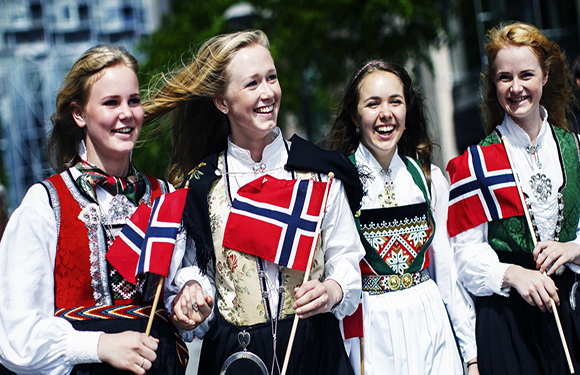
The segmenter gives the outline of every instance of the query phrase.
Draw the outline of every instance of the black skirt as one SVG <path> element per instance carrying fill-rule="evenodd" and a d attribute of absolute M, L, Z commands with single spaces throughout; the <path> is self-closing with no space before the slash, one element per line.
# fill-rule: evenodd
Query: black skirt
<path fill-rule="evenodd" d="M 480 374 L 485 375 L 509 374 L 514 375 L 558 375 L 570 373 L 563 347 L 558 331 L 554 315 L 548 312 L 543 312 L 536 306 L 529 305 L 513 287 L 508 298 L 496 294 L 486 297 L 477 297 L 476 302 L 476 333 L 478 352 L 478 363 Z M 575 370 L 580 370 L 579 362 L 580 356 L 580 292 L 576 311 L 570 307 L 570 290 L 576 279 L 572 271 L 568 269 L 560 276 L 551 275 L 557 287 L 560 300 L 558 311 L 563 330 Z M 535 265 L 530 254 L 503 253 L 499 254 L 501 262 L 517 264 L 529 269 L 535 269 Z"/>
<path fill-rule="evenodd" d="M 175 334 L 175 330 L 171 324 L 161 319 L 154 319 L 151 330 L 150 335 L 155 338 L 159 339 L 159 346 L 156 352 L 157 358 L 152 364 L 152 368 L 146 372 L 149 375 L 184 375 L 187 362 L 187 348 L 183 342 Z M 145 332 L 148 319 L 114 319 L 112 320 L 95 320 L 77 321 L 71 322 L 75 329 L 81 331 L 103 331 L 107 333 L 118 333 L 126 331 L 130 331 Z M 70 374 L 77 375 L 130 375 L 132 372 L 118 370 L 105 363 L 92 363 L 90 364 L 80 364 L 75 366 Z M 186 355 L 180 358 L 179 353 Z"/>
<path fill-rule="evenodd" d="M 342 337 L 340 333 L 338 321 L 332 313 L 327 313 L 300 320 L 297 328 L 287 371 L 287 375 L 352 375 L 353 371 L 344 348 Z M 199 364 L 198 375 L 218 375 L 227 358 L 234 353 L 241 351 L 242 347 L 238 341 L 238 333 L 244 330 L 249 333 L 251 338 L 247 350 L 257 355 L 264 363 L 270 374 L 272 368 L 273 352 L 272 326 L 270 322 L 249 326 L 236 326 L 225 321 L 218 312 L 216 322 L 204 337 Z M 282 368 L 293 323 L 294 316 L 278 321 L 276 351 L 280 368 Z M 249 360 L 240 360 L 231 364 L 226 374 L 242 374 L 247 375 L 262 374 L 256 364 Z M 279 374 L 276 366 L 273 374 Z"/>

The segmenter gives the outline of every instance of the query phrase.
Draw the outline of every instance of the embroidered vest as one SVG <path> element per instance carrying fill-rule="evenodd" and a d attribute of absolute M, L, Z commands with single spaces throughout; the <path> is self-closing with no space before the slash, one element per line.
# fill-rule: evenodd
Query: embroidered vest
<path fill-rule="evenodd" d="M 80 306 L 123 304 L 135 302 L 131 300 L 116 301 L 112 298 L 109 282 L 109 268 L 105 256 L 108 247 L 105 230 L 99 221 L 85 222 L 81 217 L 81 212 L 91 204 L 81 193 L 76 186 L 68 170 L 58 175 L 54 175 L 42 182 L 48 192 L 51 205 L 54 210 L 58 233 L 56 257 L 54 270 L 55 284 L 55 311 L 62 308 L 67 309 Z M 160 184 L 156 178 L 145 175 L 146 191 L 141 201 L 150 203 L 156 198 L 167 191 L 166 186 Z"/>
<path fill-rule="evenodd" d="M 563 218 L 559 241 L 564 242 L 573 240 L 576 236 L 576 230 L 580 215 L 580 196 L 579 192 L 580 184 L 580 164 L 579 160 L 580 150 L 577 137 L 570 133 L 559 128 L 549 125 L 557 144 L 563 176 L 563 185 L 559 187 L 558 193 L 563 195 Z M 488 241 L 490 245 L 496 252 L 501 251 L 527 253 L 532 253 L 534 247 L 533 242 L 525 217 L 519 216 L 488 222 Z M 484 146 L 500 142 L 501 134 L 496 130 L 481 141 L 480 145 Z"/>
<path fill-rule="evenodd" d="M 266 312 L 262 297 L 256 261 L 256 257 L 222 246 L 223 236 L 230 209 L 226 193 L 225 178 L 219 178 L 210 190 L 208 200 L 211 231 L 215 253 L 215 279 L 217 291 L 217 301 L 219 310 L 223 318 L 227 321 L 238 326 L 252 325 L 268 321 Z M 294 287 L 302 283 L 305 272 L 282 267 L 284 275 L 284 285 L 282 318 L 295 313 L 292 307 L 294 300 Z M 324 280 L 324 256 L 321 246 L 321 241 L 318 241 L 311 271 L 311 279 Z M 296 173 L 298 179 L 311 179 L 315 177 L 313 173 Z M 219 156 L 218 168 L 223 170 L 223 153 Z"/>
<path fill-rule="evenodd" d="M 361 240 L 366 252 L 364 259 L 360 263 L 361 272 L 363 276 L 381 275 L 388 275 L 419 272 L 429 265 L 429 255 L 428 250 L 431 244 L 435 230 L 435 222 L 432 214 L 430 198 L 424 173 L 418 162 L 401 154 L 401 157 L 413 179 L 425 198 L 425 202 L 411 205 L 385 208 L 360 210 L 355 217 L 355 221 Z M 355 153 L 348 157 L 356 166 Z"/>

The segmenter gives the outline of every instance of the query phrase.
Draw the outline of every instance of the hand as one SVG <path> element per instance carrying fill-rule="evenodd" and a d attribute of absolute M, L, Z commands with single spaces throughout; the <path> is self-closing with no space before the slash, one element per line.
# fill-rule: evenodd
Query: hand
<path fill-rule="evenodd" d="M 212 297 L 205 295 L 201 286 L 198 281 L 188 281 L 173 301 L 172 307 L 173 313 L 172 320 L 175 326 L 183 330 L 191 330 L 195 328 L 204 321 L 212 312 L 214 302 Z"/>
<path fill-rule="evenodd" d="M 520 295 L 532 306 L 538 306 L 543 312 L 547 311 L 552 312 L 551 299 L 558 305 L 560 304 L 559 297 L 557 293 L 557 289 L 553 280 L 549 277 L 539 271 L 526 269 L 517 265 L 512 265 L 507 269 L 502 287 L 515 287 Z"/>
<path fill-rule="evenodd" d="M 571 242 L 562 243 L 553 241 L 544 241 L 538 243 L 534 249 L 533 254 L 537 267 L 541 273 L 545 273 L 549 266 L 550 268 L 547 272 L 548 275 L 552 275 L 558 268 L 566 263 L 571 262 L 579 264 L 580 256 L 580 246 L 575 243 Z"/>
<path fill-rule="evenodd" d="M 304 284 L 294 288 L 295 296 L 295 300 L 293 307 L 297 314 L 302 320 L 311 316 L 329 311 L 333 307 L 342 300 L 343 296 L 342 288 L 340 286 L 337 282 L 331 279 L 327 279 L 322 283 L 318 280 L 310 280 Z"/>
<path fill-rule="evenodd" d="M 125 331 L 125 332 L 113 334 L 102 334 L 99 339 L 98 344 L 98 356 L 100 360 L 118 369 L 128 371 L 140 375 L 145 374 L 147 370 L 151 369 L 152 365 L 156 358 L 156 351 L 158 347 L 159 340 L 150 336 L 147 336 L 143 333 L 131 331 Z"/>

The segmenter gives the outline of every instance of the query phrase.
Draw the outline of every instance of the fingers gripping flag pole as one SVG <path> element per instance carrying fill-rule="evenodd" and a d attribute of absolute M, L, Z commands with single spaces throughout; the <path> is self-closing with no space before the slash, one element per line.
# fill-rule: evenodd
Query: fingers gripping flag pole
<path fill-rule="evenodd" d="M 303 284 L 308 281 L 318 238 L 319 237 L 321 224 L 323 218 L 329 191 L 334 176 L 334 172 L 328 172 L 328 181 L 326 184 L 319 215 L 316 225 L 314 237 L 310 251 L 305 274 L 303 280 Z M 296 331 L 299 319 L 298 315 L 295 314 L 292 328 L 282 370 L 280 375 L 285 375 L 287 370 L 290 356 Z"/>
<path fill-rule="evenodd" d="M 504 145 L 510 166 L 513 172 L 515 181 L 517 188 L 520 201 L 523 207 L 524 213 L 532 239 L 534 247 L 537 245 L 537 240 L 536 235 L 527 204 L 526 204 L 522 189 L 520 185 L 519 176 L 516 171 L 515 167 L 512 162 L 511 155 L 509 149 L 509 144 L 505 135 L 500 138 Z M 553 299 L 549 299 L 557 327 L 571 374 L 576 373 L 570 356 L 569 349 L 567 345 L 558 312 L 556 305 Z"/>
<path fill-rule="evenodd" d="M 165 279 L 168 275 L 174 248 L 181 221 L 187 195 L 188 187 L 161 196 L 154 201 L 151 209 L 142 203 L 137 209 L 114 242 L 106 255 L 107 260 L 111 263 L 128 282 L 135 283 L 137 275 L 148 272 L 161 275 L 156 291 L 146 331 L 146 335 L 149 335 L 157 306 Z"/>

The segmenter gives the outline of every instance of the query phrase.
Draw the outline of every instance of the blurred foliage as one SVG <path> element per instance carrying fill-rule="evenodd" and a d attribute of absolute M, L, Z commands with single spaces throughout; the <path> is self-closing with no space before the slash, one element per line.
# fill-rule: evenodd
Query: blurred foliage
<path fill-rule="evenodd" d="M 187 62 L 198 46 L 210 37 L 221 33 L 258 27 L 267 33 L 271 43 L 271 52 L 276 63 L 283 96 L 279 125 L 284 128 L 285 115 L 293 114 L 308 139 L 317 141 L 324 133 L 340 97 L 340 88 L 345 85 L 353 69 L 364 60 L 371 58 L 382 58 L 403 63 L 411 61 L 415 67 L 420 63 L 429 63 L 429 46 L 436 47 L 448 37 L 447 19 L 455 9 L 448 0 L 257 0 L 242 2 L 228 0 L 195 1 L 170 0 L 171 12 L 163 16 L 162 26 L 141 44 L 140 49 L 145 57 L 142 66 L 141 83 L 147 88 L 149 79 L 156 73 L 167 71 L 179 65 L 181 61 Z M 159 176 L 164 175 L 171 148 L 168 128 L 163 134 L 150 134 L 144 129 L 145 145 L 136 149 L 134 159 L 141 170 Z M 235 4 L 249 6 L 254 11 L 242 17 L 227 17 Z"/>

